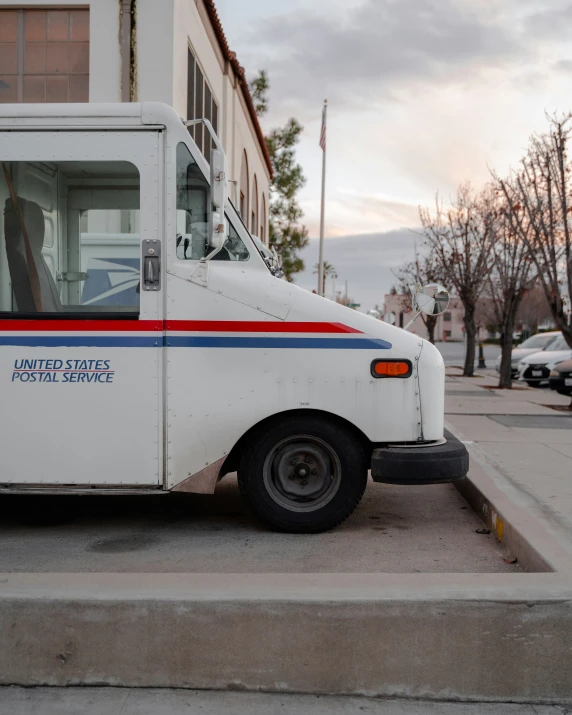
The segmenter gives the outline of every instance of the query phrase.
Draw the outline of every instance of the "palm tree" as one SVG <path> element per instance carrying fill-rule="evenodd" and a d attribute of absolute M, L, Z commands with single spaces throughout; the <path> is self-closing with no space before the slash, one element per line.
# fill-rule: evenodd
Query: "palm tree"
<path fill-rule="evenodd" d="M 322 295 L 325 295 L 326 277 L 330 277 L 334 279 L 338 278 L 338 275 L 334 266 L 327 261 L 323 261 L 323 274 Z M 317 262 L 314 266 L 313 274 L 319 274 L 319 265 Z"/>

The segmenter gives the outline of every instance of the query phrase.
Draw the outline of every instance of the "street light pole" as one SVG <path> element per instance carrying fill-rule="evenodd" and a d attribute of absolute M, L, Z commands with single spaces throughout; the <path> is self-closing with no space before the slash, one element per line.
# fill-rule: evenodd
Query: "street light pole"
<path fill-rule="evenodd" d="M 319 251 L 318 272 L 318 295 L 324 296 L 324 265 L 323 261 L 324 239 L 325 213 L 325 192 L 326 170 L 326 127 L 327 105 L 327 100 L 325 100 L 323 109 L 320 141 L 320 145 L 323 151 L 322 170 L 321 204 L 320 227 Z"/>

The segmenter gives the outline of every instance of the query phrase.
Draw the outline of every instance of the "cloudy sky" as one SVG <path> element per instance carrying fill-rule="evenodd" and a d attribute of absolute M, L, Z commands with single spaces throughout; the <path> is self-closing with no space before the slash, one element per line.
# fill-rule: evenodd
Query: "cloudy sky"
<path fill-rule="evenodd" d="M 432 203 L 436 191 L 447 197 L 461 181 L 469 180 L 478 187 L 488 180 L 488 166 L 502 173 L 519 161 L 531 133 L 546 127 L 545 112 L 572 110 L 572 0 L 280 0 L 217 0 L 217 7 L 230 45 L 251 77 L 261 67 L 268 71 L 271 84 L 269 112 L 262 122 L 266 130 L 294 115 L 306 128 L 297 154 L 308 180 L 300 197 L 312 241 L 304 255 L 308 268 L 296 281 L 307 288 L 316 285 L 311 266 L 317 259 L 321 165 L 321 151 L 318 145 L 323 98 L 329 100 L 326 237 L 326 258 L 337 268 L 340 283 L 348 279 L 350 293 L 366 310 L 382 298 L 392 282 L 391 269 L 413 255 L 418 205 Z"/>

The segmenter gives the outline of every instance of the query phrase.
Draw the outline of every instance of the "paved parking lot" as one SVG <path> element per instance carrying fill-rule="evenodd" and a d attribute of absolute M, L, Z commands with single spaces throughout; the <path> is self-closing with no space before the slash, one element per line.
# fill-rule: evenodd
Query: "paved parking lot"
<path fill-rule="evenodd" d="M 104 571 L 117 572 L 514 572 L 519 567 L 503 562 L 507 554 L 491 535 L 475 533 L 484 526 L 452 485 L 400 487 L 370 483 L 360 506 L 347 522 L 334 531 L 316 535 L 293 535 L 273 533 L 255 522 L 245 511 L 235 479 L 230 475 L 220 483 L 214 496 L 169 494 L 162 496 L 118 497 L 106 496 L 0 496 L 0 571 L 35 572 Z"/>

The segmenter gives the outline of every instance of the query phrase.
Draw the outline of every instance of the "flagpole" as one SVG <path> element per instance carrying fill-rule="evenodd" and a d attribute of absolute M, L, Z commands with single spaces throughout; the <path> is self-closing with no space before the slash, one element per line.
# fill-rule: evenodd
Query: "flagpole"
<path fill-rule="evenodd" d="M 326 168 L 326 143 L 324 140 L 323 150 L 322 173 L 321 202 L 320 229 L 319 252 L 318 286 L 318 295 L 324 295 L 323 286 L 324 288 L 324 264 L 323 259 L 324 237 L 325 213 L 325 190 Z M 322 124 L 323 130 L 325 132 L 327 108 L 327 98 L 324 102 Z"/>

